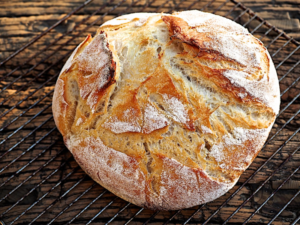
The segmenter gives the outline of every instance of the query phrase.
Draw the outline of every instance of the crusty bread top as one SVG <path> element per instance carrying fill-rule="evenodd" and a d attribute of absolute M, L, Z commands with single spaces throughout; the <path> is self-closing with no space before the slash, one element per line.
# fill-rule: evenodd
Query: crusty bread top
<path fill-rule="evenodd" d="M 276 114 L 279 112 L 280 98 L 278 97 L 279 89 L 277 74 L 271 58 L 261 42 L 250 34 L 247 29 L 236 23 L 226 18 L 213 14 L 192 10 L 172 14 L 173 17 L 177 17 L 183 20 L 178 20 L 166 16 L 164 21 L 171 20 L 173 25 L 173 29 L 178 37 L 179 34 L 183 40 L 194 45 L 198 46 L 204 50 L 216 51 L 229 59 L 234 60 L 246 68 L 241 71 L 228 71 L 224 74 L 231 82 L 240 87 L 244 88 L 253 96 L 259 99 L 265 104 L 272 108 Z M 142 26 L 150 16 L 159 15 L 163 16 L 167 14 L 147 13 L 133 13 L 135 14 L 124 15 L 106 22 L 101 26 L 110 26 L 121 25 L 135 20 L 135 26 Z M 181 33 L 176 31 L 176 26 L 180 27 L 180 31 L 186 28 L 185 36 L 196 30 L 195 36 L 187 36 L 185 40 Z M 195 39 L 199 38 L 200 43 Z M 260 71 L 255 71 L 256 67 Z"/>
<path fill-rule="evenodd" d="M 107 22 L 102 25 L 94 38 L 88 36 L 76 49 L 63 68 L 55 88 L 53 110 L 55 121 L 65 140 L 67 146 L 83 169 L 98 182 L 116 194 L 138 205 L 156 209 L 177 209 L 191 206 L 213 200 L 228 191 L 257 155 L 268 135 L 279 109 L 279 85 L 274 65 L 265 47 L 243 27 L 225 18 L 197 11 L 174 13 L 173 15 L 144 13 L 126 15 Z"/>

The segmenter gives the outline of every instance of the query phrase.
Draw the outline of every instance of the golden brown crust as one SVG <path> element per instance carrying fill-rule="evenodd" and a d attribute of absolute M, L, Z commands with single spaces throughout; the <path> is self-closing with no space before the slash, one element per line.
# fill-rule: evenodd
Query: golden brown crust
<path fill-rule="evenodd" d="M 196 11 L 168 14 L 135 14 L 121 17 L 104 24 L 94 38 L 88 37 L 74 52 L 64 67 L 56 85 L 53 101 L 53 114 L 57 126 L 64 137 L 65 143 L 81 167 L 96 181 L 117 195 L 139 206 L 162 210 L 171 210 L 185 208 L 211 201 L 227 192 L 235 183 L 243 172 L 255 158 L 267 137 L 278 111 L 279 97 L 278 81 L 272 61 L 263 45 L 239 25 L 220 17 Z"/>
<path fill-rule="evenodd" d="M 169 35 L 173 38 L 177 38 L 184 42 L 188 44 L 193 48 L 190 51 L 198 52 L 195 55 L 202 58 L 210 57 L 206 60 L 217 61 L 225 61 L 234 62 L 238 64 L 242 69 L 244 66 L 232 59 L 228 58 L 220 52 L 216 50 L 207 47 L 204 43 L 207 42 L 214 42 L 213 38 L 212 38 L 205 33 L 200 33 L 196 30 L 189 27 L 187 22 L 181 18 L 172 16 L 162 16 L 162 20 L 167 24 L 171 34 Z M 263 104 L 258 99 L 251 95 L 247 95 L 244 97 L 239 97 L 246 93 L 245 88 L 237 86 L 230 82 L 231 81 L 222 74 L 227 70 L 225 69 L 216 69 L 206 68 L 207 71 L 204 73 L 206 75 L 206 79 L 212 80 L 221 90 L 220 91 L 239 101 L 246 103 L 253 104 L 258 104 L 260 108 L 268 108 Z M 266 58 L 269 64 L 269 60 L 265 52 L 263 58 Z M 254 39 L 253 39 L 258 44 L 262 44 Z M 261 79 L 262 75 L 257 78 L 257 79 Z M 266 67 L 269 68 L 268 64 Z M 272 109 L 269 110 L 272 111 Z"/>
<path fill-rule="evenodd" d="M 183 204 L 186 207 L 191 207 L 196 204 L 201 204 L 212 200 L 217 197 L 222 195 L 227 192 L 232 185 L 221 184 L 212 180 L 200 169 L 192 169 L 162 155 L 158 154 L 156 157 L 159 159 L 161 168 L 160 183 L 160 189 L 162 193 L 158 194 L 151 183 L 155 178 L 147 179 L 139 167 L 140 159 L 128 156 L 124 154 L 109 148 L 102 143 L 101 140 L 91 136 L 85 140 L 72 138 L 67 140 L 66 145 L 72 152 L 77 162 L 85 171 L 91 177 L 100 184 L 112 192 L 124 199 L 140 206 L 150 208 L 154 210 L 173 210 L 180 209 Z M 188 200 L 185 195 L 189 196 Z M 94 157 L 97 155 L 102 157 Z"/>

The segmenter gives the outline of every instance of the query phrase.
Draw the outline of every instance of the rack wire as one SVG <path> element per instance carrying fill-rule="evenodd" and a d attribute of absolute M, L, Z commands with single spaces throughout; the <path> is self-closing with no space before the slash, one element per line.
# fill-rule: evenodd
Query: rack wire
<path fill-rule="evenodd" d="M 300 102 L 299 98 L 300 94 L 300 56 L 299 43 L 260 17 L 242 4 L 233 0 L 221 0 L 189 1 L 177 0 L 115 1 L 87 0 L 30 41 L 1 60 L 0 65 L 0 133 L 0 224 L 131 224 L 244 224 L 248 223 L 265 224 L 297 224 L 300 219 L 300 179 L 300 146 Z M 212 202 L 188 209 L 165 212 L 140 208 L 117 197 L 94 182 L 79 168 L 72 156 L 64 146 L 61 136 L 55 126 L 51 109 L 54 84 L 63 65 L 69 55 L 88 33 L 94 34 L 98 26 L 104 22 L 119 15 L 136 12 L 170 12 L 195 9 L 217 14 L 233 20 L 248 28 L 250 32 L 262 41 L 268 49 L 275 63 L 280 83 L 281 95 L 281 109 L 268 140 L 257 158 L 241 177 L 235 187 L 225 195 Z M 60 26 L 64 26 L 67 20 L 78 21 L 72 28 L 61 34 L 54 29 Z"/>

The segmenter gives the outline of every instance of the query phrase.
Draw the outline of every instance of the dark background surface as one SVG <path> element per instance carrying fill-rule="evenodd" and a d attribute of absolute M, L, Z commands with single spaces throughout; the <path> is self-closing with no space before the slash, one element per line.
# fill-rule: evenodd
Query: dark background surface
<path fill-rule="evenodd" d="M 285 31 L 289 35 L 297 40 L 300 40 L 300 25 L 299 21 L 300 17 L 300 0 L 288 0 L 290 1 L 284 0 L 241 0 L 240 2 L 255 12 L 260 16 L 265 19 L 273 25 L 280 29 Z"/>

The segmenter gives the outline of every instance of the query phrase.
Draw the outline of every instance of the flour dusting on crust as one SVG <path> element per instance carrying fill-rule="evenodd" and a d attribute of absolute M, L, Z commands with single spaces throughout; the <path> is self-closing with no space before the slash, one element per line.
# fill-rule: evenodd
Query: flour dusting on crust
<path fill-rule="evenodd" d="M 58 79 L 55 88 L 55 93 L 54 91 L 53 99 L 55 99 L 55 102 L 54 100 L 53 105 L 54 117 L 57 118 L 61 115 L 65 118 L 66 108 L 68 105 L 64 98 L 64 91 L 65 85 L 63 80 L 59 78 Z"/>
<path fill-rule="evenodd" d="M 160 129 L 168 125 L 169 123 L 168 119 L 153 106 L 151 104 L 147 104 L 147 105 L 145 108 L 144 116 L 143 133 L 150 133 L 155 130 Z"/>
<path fill-rule="evenodd" d="M 183 19 L 187 22 L 190 27 L 196 27 L 197 31 L 200 32 L 231 32 L 247 34 L 248 33 L 247 29 L 246 29 L 240 25 L 226 18 L 216 15 L 209 13 L 202 12 L 195 10 L 189 10 L 191 11 L 186 11 L 172 14 L 172 15 Z"/>
<path fill-rule="evenodd" d="M 187 207 L 193 206 L 195 202 L 199 202 L 197 203 L 200 204 L 211 201 L 219 197 L 225 193 L 233 186 L 236 181 L 229 184 L 221 183 L 208 179 L 208 175 L 204 171 L 195 169 L 195 170 L 185 166 L 173 159 L 165 158 L 163 160 L 163 167 L 164 169 L 161 175 L 161 184 L 160 195 L 163 200 L 163 204 L 167 204 L 168 206 L 172 208 L 176 205 L 183 204 Z M 176 198 L 171 197 L 176 195 Z"/>
<path fill-rule="evenodd" d="M 226 149 L 229 151 L 235 151 L 235 159 L 241 161 L 235 164 L 238 165 L 243 165 L 243 162 L 248 162 L 247 158 L 253 156 L 260 148 L 263 144 L 269 133 L 269 129 L 246 129 L 238 127 L 233 130 L 233 134 L 228 134 L 222 137 L 221 142 L 213 145 L 210 151 L 210 155 L 215 158 L 216 161 L 220 163 L 221 168 L 230 169 L 226 166 L 230 156 L 229 157 L 224 149 Z M 251 141 L 251 149 L 246 149 L 246 151 L 241 151 L 241 149 L 245 148 L 246 141 Z M 239 170 L 243 170 L 246 168 L 240 167 L 235 167 L 233 169 Z M 235 148 L 240 148 L 240 151 L 236 151 Z"/>
<path fill-rule="evenodd" d="M 79 49 L 80 49 L 85 42 L 89 39 L 89 36 L 87 36 L 86 39 L 79 44 L 72 53 L 71 55 L 66 62 L 62 69 L 60 73 L 60 75 L 65 71 L 69 69 L 72 65 L 74 61 L 74 57 L 78 50 Z"/>
<path fill-rule="evenodd" d="M 199 33 L 204 33 L 213 40 L 208 42 L 203 42 L 204 46 L 209 49 L 214 50 L 219 52 L 225 56 L 238 62 L 246 66 L 249 71 L 253 70 L 252 66 L 259 67 L 261 58 L 260 59 L 261 52 L 259 47 L 247 30 L 240 25 L 228 19 L 215 15 L 194 10 L 195 11 L 189 11 L 172 14 L 172 16 L 178 17 L 186 21 L 190 27 L 195 27 Z"/>
<path fill-rule="evenodd" d="M 202 132 L 205 133 L 209 134 L 213 134 L 212 130 L 207 127 L 203 125 L 201 125 Z"/>
<path fill-rule="evenodd" d="M 90 176 L 99 181 L 112 191 L 116 193 L 122 193 L 126 198 L 137 199 L 135 204 L 144 204 L 145 200 L 145 195 L 144 191 L 145 187 L 145 180 L 144 175 L 139 169 L 139 162 L 135 159 L 106 146 L 100 138 L 88 137 L 84 139 L 79 137 L 71 136 L 66 142 L 66 144 L 73 154 L 76 160 L 85 170 Z M 89 165 L 86 165 L 87 161 Z"/>
<path fill-rule="evenodd" d="M 219 52 L 225 56 L 238 62 L 248 67 L 247 70 L 250 71 L 252 70 L 252 66 L 256 67 L 260 67 L 261 54 L 260 49 L 257 44 L 253 42 L 252 37 L 248 35 L 234 34 L 229 33 L 229 34 L 217 34 L 207 35 L 215 41 L 209 42 L 204 44 L 207 48 L 215 50 Z M 251 64 L 251 67 L 247 66 Z"/>
<path fill-rule="evenodd" d="M 86 98 L 89 93 L 90 95 L 91 90 L 100 89 L 106 84 L 107 80 L 104 74 L 109 72 L 109 68 L 110 67 L 106 66 L 110 64 L 110 58 L 107 52 L 111 51 L 106 47 L 106 43 L 104 42 L 105 38 L 105 34 L 96 35 L 92 41 L 77 58 L 76 60 L 78 63 L 79 70 L 83 71 L 87 71 L 90 73 L 86 77 L 88 80 L 88 76 L 97 75 L 96 82 L 90 84 L 86 84 L 83 89 L 80 90 L 80 94 L 82 98 Z"/>
<path fill-rule="evenodd" d="M 142 26 L 147 20 L 150 16 L 159 15 L 156 13 L 134 13 L 132 14 L 124 15 L 113 19 L 106 22 L 101 26 L 114 26 L 119 25 L 130 22 L 135 19 L 139 19 L 138 20 L 135 24 L 135 26 Z"/>
<path fill-rule="evenodd" d="M 272 108 L 275 113 L 278 109 L 278 105 L 274 105 L 274 96 L 265 93 L 270 93 L 274 92 L 273 87 L 269 84 L 270 82 L 267 77 L 268 76 L 264 76 L 261 80 L 258 81 L 254 80 L 250 80 L 246 78 L 249 75 L 246 73 L 241 71 L 231 70 L 226 70 L 223 74 L 224 76 L 228 78 L 233 85 L 244 88 L 250 95 L 258 99 L 263 103 L 268 106 Z M 241 93 L 240 97 L 245 97 L 245 95 Z"/>
<path fill-rule="evenodd" d="M 76 123 L 76 126 L 80 126 L 78 125 L 82 124 L 83 120 L 82 118 L 79 118 Z"/>
<path fill-rule="evenodd" d="M 77 63 L 79 72 L 81 72 L 79 80 L 80 95 L 82 99 L 87 99 L 87 102 L 93 114 L 99 101 L 99 93 L 104 86 L 112 79 L 111 77 L 112 53 L 108 47 L 109 45 L 106 38 L 106 34 L 104 33 L 97 34 L 91 42 L 79 55 L 75 60 Z"/>
<path fill-rule="evenodd" d="M 176 121 L 184 124 L 189 121 L 188 113 L 183 104 L 180 100 L 174 97 L 170 97 L 166 94 L 163 95 L 164 100 L 167 104 L 170 113 L 172 118 Z"/>
<path fill-rule="evenodd" d="M 116 133 L 135 132 L 141 132 L 141 127 L 134 115 L 136 115 L 136 109 L 132 108 L 129 108 L 123 112 L 122 119 L 122 120 L 115 116 L 111 118 L 103 124 L 103 127 L 109 129 L 113 132 Z"/>

